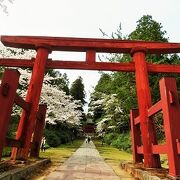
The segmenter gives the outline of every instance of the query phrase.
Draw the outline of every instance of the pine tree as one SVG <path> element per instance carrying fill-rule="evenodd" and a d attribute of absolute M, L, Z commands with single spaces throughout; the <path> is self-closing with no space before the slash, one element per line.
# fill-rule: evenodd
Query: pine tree
<path fill-rule="evenodd" d="M 80 100 L 82 104 L 83 105 L 86 103 L 85 98 L 85 92 L 84 87 L 83 80 L 81 76 L 79 76 L 72 84 L 70 90 L 70 95 L 76 100 Z M 84 107 L 82 106 L 77 109 L 80 110 L 82 113 L 81 119 L 81 123 L 83 124 L 85 123 L 87 119 L 86 120 L 86 116 L 83 109 L 83 108 Z"/>
<path fill-rule="evenodd" d="M 70 89 L 70 95 L 76 100 L 80 100 L 83 105 L 86 103 L 85 100 L 85 92 L 84 87 L 83 80 L 81 76 L 79 76 L 72 84 L 71 88 Z"/>

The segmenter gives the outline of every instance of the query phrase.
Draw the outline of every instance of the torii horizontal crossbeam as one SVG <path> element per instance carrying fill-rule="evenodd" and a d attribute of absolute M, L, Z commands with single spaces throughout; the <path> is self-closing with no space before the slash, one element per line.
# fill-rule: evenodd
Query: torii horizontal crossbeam
<path fill-rule="evenodd" d="M 133 41 L 109 39 L 77 38 L 56 37 L 22 36 L 1 36 L 1 42 L 6 46 L 29 49 L 36 49 L 43 46 L 55 51 L 69 51 L 86 52 L 86 60 L 82 62 L 83 61 L 68 61 L 48 60 L 46 64 L 46 68 L 55 69 L 68 69 L 95 70 L 114 71 L 135 72 L 135 67 L 134 62 L 124 63 L 100 62 L 96 62 L 96 52 L 117 53 L 131 53 L 132 51 L 137 49 L 144 50 L 148 53 L 156 53 L 160 54 L 169 53 L 176 53 L 180 52 L 180 43 L 171 43 L 157 42 Z M 147 63 L 147 68 L 148 72 L 157 73 L 161 72 L 162 73 L 180 73 L 180 65 L 153 64 Z M 26 59 L 22 60 L 18 59 L 0 59 L 0 65 L 14 67 L 33 67 L 34 60 L 30 60 Z"/>
<path fill-rule="evenodd" d="M 79 61 L 69 61 L 51 60 L 47 60 L 46 67 L 48 69 L 72 69 L 91 70 L 114 71 L 135 72 L 135 67 L 134 62 L 126 63 L 120 63 L 100 62 L 91 62 L 91 63 Z M 155 73 L 180 73 L 180 65 L 159 64 L 155 64 L 147 63 L 148 72 Z M 26 59 L 20 59 L 4 58 L 0 58 L 0 66 L 11 67 L 24 67 L 32 68 L 34 64 L 34 59 L 30 60 Z"/>
<path fill-rule="evenodd" d="M 180 53 L 180 43 L 176 43 L 156 42 L 134 41 L 123 40 L 111 39 L 104 39 L 82 38 L 73 38 L 59 37 L 55 37 L 25 36 L 1 36 L 1 41 L 5 46 L 21 48 L 28 49 L 35 49 L 40 46 L 46 46 L 50 48 L 51 50 L 56 51 L 70 51 L 85 52 L 89 50 L 94 50 L 95 52 L 116 53 L 131 53 L 131 50 L 135 48 L 146 49 L 147 53 L 154 54 L 176 53 Z"/>

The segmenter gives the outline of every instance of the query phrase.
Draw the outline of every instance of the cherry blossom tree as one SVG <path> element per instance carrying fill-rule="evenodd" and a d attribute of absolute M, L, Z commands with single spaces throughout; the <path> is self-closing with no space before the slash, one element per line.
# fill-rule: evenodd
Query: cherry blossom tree
<path fill-rule="evenodd" d="M 72 96 L 68 95 L 62 90 L 60 90 L 60 87 L 55 84 L 50 84 L 51 80 L 55 80 L 56 77 L 52 77 L 47 74 L 46 74 L 44 78 L 44 81 L 41 96 L 41 103 L 45 103 L 48 105 L 46 121 L 51 124 L 55 124 L 59 122 L 63 124 L 63 122 L 68 124 L 71 126 L 76 126 L 80 124 L 80 120 L 82 115 L 82 111 L 78 110 L 82 105 L 80 101 L 78 100 L 73 100 Z M 1 45 L 0 50 L 0 57 L 9 58 L 16 58 L 21 59 L 26 58 L 30 59 L 35 57 L 35 51 L 30 50 L 26 50 L 14 48 L 7 48 Z M 27 70 L 18 68 L 21 74 L 20 79 L 20 89 L 18 89 L 18 93 L 24 98 L 25 98 L 29 81 L 31 77 L 31 70 Z M 15 115 L 20 114 L 20 110 L 16 105 L 14 108 L 13 114 Z"/>
<path fill-rule="evenodd" d="M 46 121 L 53 124 L 59 122 L 65 122 L 72 125 L 79 125 L 82 114 L 82 111 L 78 110 L 79 107 L 81 107 L 81 102 L 78 100 L 73 100 L 72 96 L 68 95 L 63 91 L 58 89 L 59 88 L 55 85 L 48 84 L 51 79 L 52 81 L 52 77 L 51 77 L 47 74 L 46 73 L 44 80 L 41 96 L 41 103 L 45 103 L 48 105 L 47 116 Z M 24 87 L 26 87 L 29 82 L 31 75 L 31 73 L 26 70 L 19 70 L 21 74 L 20 79 L 20 84 Z M 26 94 L 26 89 L 22 89 L 24 90 L 18 92 L 23 96 L 24 98 Z"/>

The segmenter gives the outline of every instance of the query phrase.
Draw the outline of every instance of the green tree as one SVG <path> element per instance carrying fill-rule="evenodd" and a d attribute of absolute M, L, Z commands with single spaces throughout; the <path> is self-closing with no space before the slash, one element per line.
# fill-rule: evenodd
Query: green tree
<path fill-rule="evenodd" d="M 86 121 L 87 120 L 86 117 L 85 113 L 83 111 L 84 111 L 83 109 L 83 105 L 86 103 L 85 98 L 85 92 L 84 87 L 83 80 L 81 76 L 79 76 L 72 84 L 70 88 L 70 95 L 76 100 L 80 100 L 82 104 L 82 106 L 77 109 L 82 111 L 81 121 L 81 124 L 84 124 Z"/>
<path fill-rule="evenodd" d="M 58 71 L 51 69 L 50 69 L 46 71 L 46 75 L 47 74 L 53 78 L 50 80 L 49 79 L 49 84 L 53 85 L 52 86 L 56 85 L 54 86 L 58 87 L 59 90 L 64 90 L 62 91 L 66 92 L 67 95 L 69 95 L 69 89 L 68 84 L 69 86 L 69 81 L 66 73 L 62 74 Z"/>
<path fill-rule="evenodd" d="M 167 33 L 163 28 L 162 24 L 154 20 L 153 20 L 152 16 L 148 15 L 145 15 L 137 21 L 137 25 L 136 29 L 127 37 L 131 40 L 140 40 L 153 41 L 164 42 L 168 42 L 168 38 L 166 37 Z M 164 76 L 171 76 L 176 77 L 178 81 L 180 81 L 179 80 L 178 76 L 174 74 L 159 73 L 157 74 L 151 74 L 149 75 L 149 79 L 152 95 L 153 104 L 154 103 L 160 98 L 159 93 L 159 80 Z M 153 55 L 147 55 L 147 57 L 146 57 L 148 62 L 160 64 L 179 64 L 179 57 L 177 54 L 169 55 L 164 54 L 162 55 L 157 55 L 151 54 Z"/>
<path fill-rule="evenodd" d="M 154 20 L 153 19 L 151 15 L 144 15 L 137 21 L 137 25 L 135 30 L 129 34 L 128 39 L 133 40 L 137 40 L 154 41 L 167 42 L 168 40 L 167 36 L 166 38 L 165 36 L 167 32 L 164 30 L 162 24 Z"/>
<path fill-rule="evenodd" d="M 80 100 L 83 105 L 86 103 L 85 100 L 85 92 L 84 87 L 83 80 L 81 76 L 79 76 L 72 84 L 70 90 L 70 95 L 76 100 Z"/>
<path fill-rule="evenodd" d="M 97 120 L 100 121 L 108 115 L 111 115 L 110 119 L 108 122 L 108 126 L 116 125 L 116 132 L 118 133 L 122 132 L 121 129 L 128 129 L 129 125 L 129 113 L 130 109 L 137 107 L 137 103 L 135 81 L 134 73 L 114 72 L 110 74 L 102 74 L 100 79 L 96 87 L 94 93 L 98 94 L 98 92 L 104 93 L 107 97 L 113 94 L 116 96 L 112 103 L 112 97 L 110 103 L 105 102 L 105 106 L 101 106 L 103 114 L 100 115 L 102 116 Z M 166 36 L 166 32 L 163 28 L 162 24 L 154 20 L 153 20 L 152 16 L 148 15 L 144 15 L 137 23 L 136 29 L 123 39 L 120 26 L 116 33 L 112 33 L 111 38 L 116 39 L 140 40 L 153 41 L 166 42 L 169 40 Z M 157 55 L 151 54 L 153 55 L 147 55 L 147 61 L 152 63 L 161 64 L 159 63 L 175 64 L 180 64 L 180 59 L 177 54 L 171 55 Z M 158 73 L 160 74 L 153 74 L 149 75 L 149 79 L 152 93 L 153 103 L 157 102 L 159 98 L 159 87 L 158 82 L 162 76 L 167 76 L 167 74 Z M 124 54 L 111 54 L 107 59 L 108 61 L 115 62 L 127 62 L 132 61 L 130 55 Z M 112 110 L 119 105 L 122 111 L 119 112 L 119 114 Z M 103 98 L 100 95 L 99 99 Z M 90 107 L 92 107 L 92 103 L 91 102 Z M 103 35 L 107 36 L 104 32 Z M 93 104 L 96 104 L 95 101 Z M 172 75 L 176 77 L 176 75 Z"/>
<path fill-rule="evenodd" d="M 102 73 L 100 78 L 95 88 L 95 92 L 96 91 L 108 94 L 111 92 L 112 88 L 113 87 L 109 86 L 111 83 L 111 75 L 106 73 Z"/>

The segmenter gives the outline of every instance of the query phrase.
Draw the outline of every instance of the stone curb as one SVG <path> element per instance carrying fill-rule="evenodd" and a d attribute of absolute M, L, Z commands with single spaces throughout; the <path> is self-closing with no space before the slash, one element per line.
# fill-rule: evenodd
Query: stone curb
<path fill-rule="evenodd" d="M 0 175 L 0 180 L 12 180 L 27 179 L 25 178 L 31 174 L 31 173 L 36 171 L 40 166 L 45 166 L 51 162 L 50 159 L 43 159 L 45 160 L 41 160 L 30 165 L 25 166 L 27 167 L 18 168 L 11 170 L 7 172 L 5 172 L 1 174 Z"/>
<path fill-rule="evenodd" d="M 131 163 L 127 162 L 121 162 L 120 165 L 120 167 L 130 174 L 136 179 L 143 180 L 168 180 L 168 178 L 161 178 L 155 175 L 153 175 L 153 173 L 146 171 L 136 167 Z"/>

